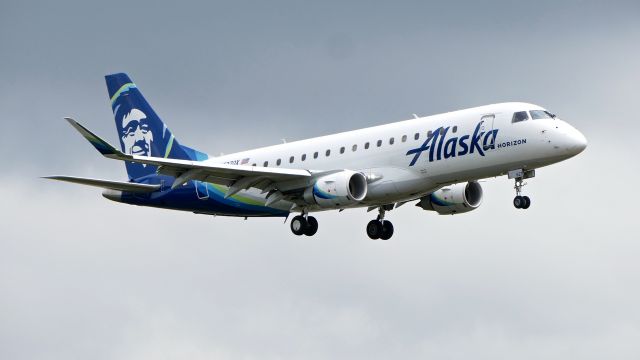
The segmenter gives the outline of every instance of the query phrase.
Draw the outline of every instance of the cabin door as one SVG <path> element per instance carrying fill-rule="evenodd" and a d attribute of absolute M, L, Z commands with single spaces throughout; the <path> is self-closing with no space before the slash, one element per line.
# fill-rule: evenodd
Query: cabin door
<path fill-rule="evenodd" d="M 489 115 L 485 115 L 481 117 L 482 124 L 481 129 L 485 134 L 489 134 L 494 129 L 494 125 L 495 115 L 490 113 Z M 483 138 L 483 150 L 485 151 L 495 149 L 495 137 L 491 135 Z"/>

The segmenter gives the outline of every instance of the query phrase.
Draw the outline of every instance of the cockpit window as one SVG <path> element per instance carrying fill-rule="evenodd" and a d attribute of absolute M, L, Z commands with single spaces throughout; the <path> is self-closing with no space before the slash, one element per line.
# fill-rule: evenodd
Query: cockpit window
<path fill-rule="evenodd" d="M 554 117 L 548 112 L 543 110 L 542 110 L 531 110 L 530 112 L 532 120 L 541 119 L 549 119 Z"/>
<path fill-rule="evenodd" d="M 528 113 L 526 111 L 522 111 L 520 112 L 515 112 L 512 119 L 512 123 L 514 123 L 524 121 L 529 119 Z"/>

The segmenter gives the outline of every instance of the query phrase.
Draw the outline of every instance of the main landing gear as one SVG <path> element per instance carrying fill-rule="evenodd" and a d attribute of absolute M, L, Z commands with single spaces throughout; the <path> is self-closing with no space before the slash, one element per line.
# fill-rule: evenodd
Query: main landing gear
<path fill-rule="evenodd" d="M 376 240 L 376 239 L 387 240 L 391 238 L 393 234 L 394 230 L 393 224 L 389 221 L 384 219 L 385 211 L 384 207 L 379 207 L 379 214 L 377 218 L 370 221 L 367 225 L 366 230 L 367 234 L 371 239 Z"/>
<path fill-rule="evenodd" d="M 291 231 L 296 235 L 301 236 L 299 235 L 313 236 L 317 232 L 318 228 L 318 223 L 314 216 L 308 216 L 305 212 L 305 214 L 296 216 L 292 219 L 290 223 Z"/>
<path fill-rule="evenodd" d="M 513 200 L 513 204 L 515 208 L 520 209 L 527 209 L 531 206 L 531 201 L 529 197 L 521 195 L 522 191 L 522 188 L 525 184 L 524 179 L 536 176 L 534 170 L 529 170 L 525 171 L 521 170 L 514 170 L 516 171 L 509 172 L 508 176 L 515 179 L 515 184 L 514 188 L 516 191 L 516 196 Z"/>

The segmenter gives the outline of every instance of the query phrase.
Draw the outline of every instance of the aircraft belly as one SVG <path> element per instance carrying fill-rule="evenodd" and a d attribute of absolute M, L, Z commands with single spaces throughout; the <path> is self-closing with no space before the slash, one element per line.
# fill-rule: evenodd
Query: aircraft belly
<path fill-rule="evenodd" d="M 256 189 L 241 192 L 225 199 L 226 188 L 206 182 L 206 186 L 199 193 L 194 186 L 186 186 L 173 190 L 165 191 L 146 196 L 138 194 L 125 193 L 122 198 L 122 202 L 131 204 L 194 212 L 196 213 L 226 216 L 286 216 L 289 212 L 291 204 L 285 201 L 278 202 L 268 207 L 264 206 L 264 199 L 265 195 Z"/>

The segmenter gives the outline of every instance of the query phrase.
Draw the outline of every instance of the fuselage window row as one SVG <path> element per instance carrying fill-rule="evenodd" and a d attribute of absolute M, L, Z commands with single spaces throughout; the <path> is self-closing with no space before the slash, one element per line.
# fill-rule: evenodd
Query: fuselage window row
<path fill-rule="evenodd" d="M 396 142 L 394 137 L 389 137 L 389 144 L 392 145 Z M 370 142 L 365 142 L 363 146 L 365 150 L 370 148 Z M 408 138 L 407 134 L 401 137 L 401 142 L 406 142 Z M 289 163 L 295 163 L 295 157 L 290 155 L 289 159 Z M 382 146 L 382 140 L 377 140 L 376 144 L 377 148 Z M 339 149 L 340 154 L 344 154 L 346 150 L 344 146 Z M 414 133 L 414 139 L 417 140 L 421 137 L 419 133 Z M 319 157 L 319 152 L 313 152 L 313 158 L 316 159 Z M 356 152 L 358 147 L 355 143 L 352 147 L 352 152 Z M 326 158 L 330 156 L 331 150 L 327 149 L 325 153 Z M 307 156 L 303 153 L 300 158 L 301 161 L 305 161 Z M 281 165 L 281 159 L 276 159 L 276 165 L 279 166 Z M 263 166 L 268 167 L 269 163 L 268 161 L 264 161 Z M 428 131 L 427 137 L 432 137 L 432 131 Z M 257 166 L 256 162 L 251 166 Z"/>
<path fill-rule="evenodd" d="M 525 119 L 528 119 L 528 112 L 521 112 L 520 113 L 514 114 L 514 118 L 521 117 L 525 117 Z M 376 140 L 376 147 L 382 147 L 384 141 L 380 140 Z M 339 148 L 340 155 L 346 153 L 346 148 L 343 146 Z M 394 145 L 395 141 L 395 137 L 389 137 L 389 145 Z M 364 142 L 363 148 L 366 150 L 370 148 L 370 142 Z M 413 135 L 415 140 L 420 140 L 420 134 L 421 133 L 417 132 Z M 303 153 L 300 158 L 302 162 L 306 161 L 307 155 Z M 408 138 L 407 134 L 401 137 L 401 142 L 406 142 Z M 352 147 L 352 152 L 356 152 L 359 145 L 355 144 Z M 292 155 L 289 159 L 289 163 L 294 163 L 296 158 Z M 433 137 L 433 132 L 428 130 L 427 134 L 427 138 Z M 329 157 L 331 154 L 331 150 L 327 149 L 324 156 Z M 313 159 L 318 159 L 319 155 L 317 151 L 313 153 Z M 281 159 L 276 159 L 276 165 L 279 166 L 281 165 Z M 263 166 L 268 168 L 269 164 L 269 161 L 264 161 Z M 452 132 L 457 132 L 457 126 L 452 126 Z M 255 163 L 251 166 L 255 166 L 258 164 Z M 523 121 L 521 120 L 515 120 L 518 121 Z"/>

